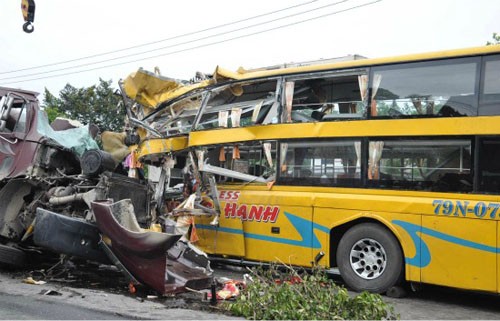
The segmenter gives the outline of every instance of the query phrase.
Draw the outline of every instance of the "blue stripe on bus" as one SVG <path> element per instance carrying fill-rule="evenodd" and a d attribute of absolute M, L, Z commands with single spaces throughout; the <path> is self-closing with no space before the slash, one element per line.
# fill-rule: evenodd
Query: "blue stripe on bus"
<path fill-rule="evenodd" d="M 311 233 L 311 223 L 313 231 L 315 229 L 325 233 L 329 233 L 330 229 L 324 226 L 317 224 L 285 211 L 284 214 L 288 219 L 300 236 L 301 240 L 293 240 L 285 238 L 264 235 L 260 234 L 243 232 L 241 229 L 222 227 L 217 227 L 209 225 L 196 224 L 196 228 L 201 229 L 212 230 L 232 234 L 242 235 L 246 238 L 260 240 L 270 242 L 290 245 L 315 249 L 321 248 L 321 243 L 314 233 Z"/>
<path fill-rule="evenodd" d="M 416 250 L 415 256 L 412 258 L 405 257 L 407 264 L 422 268 L 430 264 L 431 258 L 430 250 L 427 245 L 417 233 L 427 235 L 454 244 L 487 252 L 495 253 L 495 254 L 500 252 L 498 248 L 470 241 L 447 234 L 415 224 L 403 221 L 395 220 L 391 222 L 402 227 L 411 237 Z"/>

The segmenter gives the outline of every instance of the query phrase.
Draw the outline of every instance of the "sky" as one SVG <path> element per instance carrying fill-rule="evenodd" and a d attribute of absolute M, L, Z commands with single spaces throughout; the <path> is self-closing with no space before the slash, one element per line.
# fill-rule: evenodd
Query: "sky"
<path fill-rule="evenodd" d="M 212 73 L 218 65 L 234 71 L 239 67 L 254 68 L 279 64 L 331 58 L 354 54 L 372 58 L 481 46 L 491 39 L 494 32 L 500 33 L 500 1 L 494 0 L 260 0 L 245 1 L 225 0 L 204 1 L 198 0 L 169 1 L 163 0 L 37 0 L 33 34 L 22 31 L 21 0 L 0 0 L 0 86 L 25 89 L 43 93 L 45 88 L 57 96 L 67 83 L 78 88 L 99 84 L 99 79 L 111 80 L 114 88 L 118 87 L 117 82 L 141 67 L 152 72 L 157 66 L 163 76 L 180 79 L 191 79 L 197 71 Z"/>

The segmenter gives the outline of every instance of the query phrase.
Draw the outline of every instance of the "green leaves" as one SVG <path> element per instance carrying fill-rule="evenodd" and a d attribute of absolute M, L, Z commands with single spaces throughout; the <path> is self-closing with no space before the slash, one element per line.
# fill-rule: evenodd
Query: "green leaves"
<path fill-rule="evenodd" d="M 393 308 L 385 303 L 380 295 L 366 292 L 354 296 L 349 294 L 345 288 L 337 285 L 329 279 L 323 270 L 315 270 L 310 274 L 304 273 L 300 274 L 287 265 L 285 273 L 277 267 L 273 266 L 268 270 L 254 270 L 253 282 L 248 284 L 239 297 L 233 302 L 225 302 L 222 307 L 236 316 L 242 316 L 248 319 L 259 320 L 350 320 L 354 319 L 361 320 L 393 320 L 398 318 Z"/>
<path fill-rule="evenodd" d="M 493 40 L 492 42 L 488 41 L 487 41 L 486 45 L 495 45 L 500 44 L 500 34 L 499 34 L 495 32 L 492 36 Z"/>

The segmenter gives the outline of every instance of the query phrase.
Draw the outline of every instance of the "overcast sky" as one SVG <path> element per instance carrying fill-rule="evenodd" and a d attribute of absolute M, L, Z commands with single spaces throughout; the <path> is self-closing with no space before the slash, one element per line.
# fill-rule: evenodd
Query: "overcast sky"
<path fill-rule="evenodd" d="M 357 54 L 371 58 L 441 50 L 481 46 L 491 39 L 493 32 L 500 32 L 500 0 L 378 0 L 273 0 L 232 1 L 228 0 L 202 1 L 189 0 L 177 1 L 155 0 L 36 0 L 35 31 L 30 34 L 22 32 L 23 19 L 20 8 L 21 0 L 0 0 L 0 85 L 42 92 L 46 87 L 55 95 L 68 83 L 76 87 L 87 87 L 98 83 L 99 79 L 112 80 L 113 87 L 117 88 L 117 82 L 141 67 L 151 71 L 157 65 L 163 75 L 174 78 L 191 79 L 197 71 L 212 73 L 218 65 L 233 70 L 239 67 L 253 68 L 283 63 L 321 59 Z M 54 64 L 71 60 L 75 61 L 39 68 L 34 67 Z"/>

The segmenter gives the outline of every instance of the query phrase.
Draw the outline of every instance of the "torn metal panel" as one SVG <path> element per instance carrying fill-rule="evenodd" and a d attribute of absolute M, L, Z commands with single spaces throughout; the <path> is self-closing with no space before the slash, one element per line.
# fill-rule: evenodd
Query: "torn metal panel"
<path fill-rule="evenodd" d="M 141 142 L 138 147 L 136 151 L 139 160 L 147 164 L 159 164 L 163 158 L 167 156 L 170 153 L 181 151 L 186 149 L 188 145 L 188 136 L 178 136 L 176 137 L 167 138 L 161 139 L 147 139 Z"/>
<path fill-rule="evenodd" d="M 192 84 L 188 82 L 171 78 L 160 76 L 142 69 L 139 70 L 129 75 L 123 82 L 123 88 L 127 96 L 136 101 L 143 106 L 147 108 L 146 115 L 153 111 L 154 108 L 160 103 L 182 95 L 194 89 L 201 88 L 213 83 L 213 80 L 204 80 L 200 82 Z"/>
<path fill-rule="evenodd" d="M 134 278 L 162 294 L 183 292 L 187 287 L 193 289 L 204 289 L 210 286 L 211 278 L 206 272 L 188 268 L 180 262 L 167 258 L 167 251 L 183 236 L 179 234 L 171 234 L 137 230 L 137 225 L 124 226 L 127 220 L 117 221 L 125 217 L 132 220 L 135 216 L 130 212 L 134 210 L 129 201 L 125 200 L 116 203 L 104 202 L 95 202 L 91 204 L 96 219 L 96 223 L 101 233 L 111 240 L 110 249 L 117 258 Z"/>

